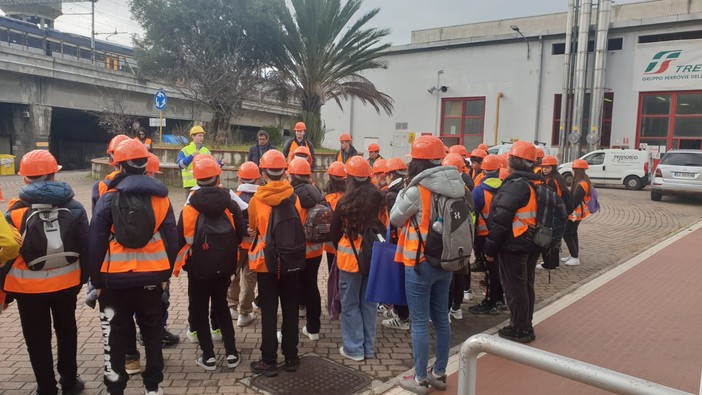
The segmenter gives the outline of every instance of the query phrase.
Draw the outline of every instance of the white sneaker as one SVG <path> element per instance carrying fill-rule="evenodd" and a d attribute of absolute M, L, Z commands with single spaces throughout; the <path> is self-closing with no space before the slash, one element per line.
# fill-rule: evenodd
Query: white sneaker
<path fill-rule="evenodd" d="M 319 333 L 309 333 L 306 327 L 307 326 L 304 326 L 302 332 L 304 335 L 308 336 L 310 340 L 315 341 L 319 340 Z"/>
<path fill-rule="evenodd" d="M 472 291 L 472 290 L 468 289 L 470 290 L 464 291 L 464 301 L 469 301 L 474 299 L 474 297 Z"/>
<path fill-rule="evenodd" d="M 232 319 L 233 320 L 237 320 L 239 318 L 239 314 L 236 308 L 229 308 Z"/>
<path fill-rule="evenodd" d="M 398 317 L 394 317 L 394 318 L 383 320 L 381 323 L 384 327 L 391 328 L 391 329 L 408 330 L 410 329 L 410 323 L 409 319 L 407 320 L 402 320 Z"/>
<path fill-rule="evenodd" d="M 571 258 L 566 261 L 565 260 L 565 265 L 570 266 L 575 266 L 580 264 L 579 258 Z"/>
<path fill-rule="evenodd" d="M 449 316 L 457 320 L 461 320 L 463 318 L 462 309 L 460 308 L 456 310 L 455 311 L 452 307 L 450 310 Z"/>
<path fill-rule="evenodd" d="M 378 304 L 377 309 L 377 313 L 385 314 L 389 309 L 388 310 L 387 306 L 381 303 L 382 304 Z"/>
<path fill-rule="evenodd" d="M 282 340 L 283 336 L 281 331 L 277 331 L 277 339 L 279 344 L 282 344 Z"/>
<path fill-rule="evenodd" d="M 188 329 L 187 333 L 186 331 L 186 336 L 188 340 L 192 343 L 196 344 L 199 343 L 198 337 L 197 335 L 197 331 L 191 331 Z"/>
<path fill-rule="evenodd" d="M 145 395 L 163 395 L 163 391 L 161 387 L 157 387 L 159 388 L 155 391 L 149 391 L 145 389 Z"/>
<path fill-rule="evenodd" d="M 562 262 L 566 262 L 572 258 L 569 256 L 565 256 L 567 257 L 563 257 L 559 260 Z"/>
<path fill-rule="evenodd" d="M 215 329 L 217 330 L 211 330 L 211 336 L 213 341 L 221 341 L 222 339 L 222 334 L 220 329 Z"/>
<path fill-rule="evenodd" d="M 238 316 L 237 322 L 237 326 L 242 327 L 246 326 L 253 322 L 256 318 L 256 314 L 253 312 L 249 313 L 243 313 Z"/>
<path fill-rule="evenodd" d="M 398 316 L 397 315 L 393 310 L 394 309 L 388 309 L 390 310 L 386 310 L 382 315 L 383 318 L 386 319 L 392 319 Z"/>
<path fill-rule="evenodd" d="M 358 356 L 356 357 L 348 355 L 345 351 L 343 346 L 341 346 L 339 350 L 340 354 L 341 355 L 346 358 L 350 359 L 357 362 L 361 362 L 365 360 L 364 356 Z"/>

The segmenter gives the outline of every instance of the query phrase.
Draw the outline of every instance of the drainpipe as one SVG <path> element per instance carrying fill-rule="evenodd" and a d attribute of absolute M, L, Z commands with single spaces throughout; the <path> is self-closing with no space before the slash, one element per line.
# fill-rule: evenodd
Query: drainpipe
<path fill-rule="evenodd" d="M 534 136 L 534 140 L 535 144 L 538 140 L 540 123 L 541 97 L 542 89 L 543 69 L 544 45 L 542 36 L 539 36 L 539 45 L 540 49 L 539 56 L 540 60 L 539 67 L 538 81 L 536 89 L 536 106 L 535 117 Z"/>
<path fill-rule="evenodd" d="M 496 100 L 496 117 L 494 131 L 494 144 L 492 145 L 497 145 L 498 143 L 499 117 L 500 113 L 500 108 L 501 98 L 505 95 L 501 92 L 498 92 Z"/>
<path fill-rule="evenodd" d="M 571 143 L 570 158 L 580 157 L 580 138 L 582 134 L 582 130 L 586 81 L 588 51 L 589 31 L 591 19 L 592 0 L 580 0 L 579 20 L 577 46 L 577 51 L 575 72 L 574 107 L 572 123 L 572 130 L 569 136 L 569 142 Z"/>
<path fill-rule="evenodd" d="M 602 116 L 605 88 L 605 78 L 607 51 L 608 32 L 611 10 L 611 4 L 612 0 L 600 0 L 598 7 L 598 17 L 594 66 L 593 84 L 591 102 L 591 107 L 590 122 L 591 130 L 587 137 L 589 152 L 598 149 L 601 137 Z"/>
<path fill-rule="evenodd" d="M 561 105 L 559 133 L 559 144 L 558 155 L 561 163 L 565 162 L 567 157 L 565 150 L 566 148 L 566 139 L 570 129 L 569 123 L 571 108 L 568 104 L 569 98 L 572 92 L 573 74 L 572 66 L 573 50 L 573 31 L 577 15 L 575 8 L 575 0 L 569 0 L 566 27 L 566 34 L 564 58 L 563 73 L 563 83 L 561 99 Z"/>

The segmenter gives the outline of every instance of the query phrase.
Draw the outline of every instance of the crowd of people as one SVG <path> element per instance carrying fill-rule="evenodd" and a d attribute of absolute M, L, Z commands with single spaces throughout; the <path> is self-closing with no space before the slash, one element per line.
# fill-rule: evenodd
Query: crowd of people
<path fill-rule="evenodd" d="M 177 162 L 188 198 L 177 219 L 168 196 L 168 188 L 155 178 L 160 164 L 143 137 L 114 136 L 106 151 L 115 170 L 93 187 L 91 220 L 67 183 L 54 179 L 60 167 L 49 151 L 37 150 L 22 156 L 19 172 L 26 184 L 0 220 L 0 259 L 3 263 L 3 307 L 15 300 L 39 394 L 71 394 L 81 393 L 85 385 L 77 373 L 76 298 L 83 284 L 88 283 L 87 304 L 99 308 L 104 347 L 104 385 L 110 394 L 123 394 L 131 374 L 141 373 L 146 395 L 163 394 L 163 347 L 180 341 L 167 327 L 170 278 L 188 272 L 188 339 L 201 345 L 194 362 L 208 372 L 221 364 L 234 370 L 243 361 L 236 345 L 235 326 L 244 327 L 261 318 L 261 357 L 249 364 L 251 372 L 275 377 L 280 369 L 294 373 L 300 366 L 298 347 L 300 332 L 314 342 L 320 338 L 322 309 L 318 278 L 324 252 L 334 297 L 327 309 L 340 308 L 342 342 L 338 353 L 353 362 L 374 358 L 378 313 L 385 328 L 411 332 L 415 373 L 399 381 L 403 389 L 423 395 L 431 389 L 445 390 L 452 319 L 463 319 L 461 303 L 472 298 L 471 273 L 484 273 L 485 299 L 468 309 L 469 313 L 495 315 L 509 307 L 511 323 L 498 331 L 501 337 L 526 344 L 536 338 L 532 324 L 535 270 L 579 264 L 578 223 L 588 216 L 592 187 L 586 174 L 587 162 L 576 160 L 571 189 L 558 173 L 556 157 L 544 155 L 534 144 L 517 141 L 504 156 L 489 155 L 484 144 L 469 152 L 464 146 L 446 147 L 438 137 L 420 136 L 412 144 L 409 163 L 398 157 L 383 159 L 378 144 L 368 146 L 369 159 L 359 156 L 348 134 L 341 135 L 337 160 L 326 169 L 328 180 L 323 190 L 314 183 L 315 153 L 312 145 L 305 137 L 305 123 L 297 122 L 294 136 L 280 152 L 270 145 L 268 133 L 260 131 L 246 161 L 238 167 L 238 186 L 235 192 L 221 186 L 222 165 L 204 145 L 205 130 L 198 125 L 189 130 L 192 142 L 180 151 Z M 534 242 L 540 201 L 537 193 L 539 184 L 553 189 L 569 215 L 563 236 L 570 255 L 561 259 L 558 242 L 544 249 Z M 367 298 L 370 271 L 385 270 L 383 265 L 401 265 L 406 304 L 379 304 Z M 397 245 L 392 262 L 374 262 L 373 240 Z M 52 320 L 57 340 L 59 381 L 55 378 L 51 346 Z M 436 359 L 429 367 L 429 324 L 434 326 Z M 147 362 L 142 372 L 137 340 L 143 344 Z M 448 247 L 467 243 L 473 251 L 447 251 Z M 224 355 L 216 356 L 214 340 L 222 340 Z M 285 362 L 279 366 L 279 347 Z"/>

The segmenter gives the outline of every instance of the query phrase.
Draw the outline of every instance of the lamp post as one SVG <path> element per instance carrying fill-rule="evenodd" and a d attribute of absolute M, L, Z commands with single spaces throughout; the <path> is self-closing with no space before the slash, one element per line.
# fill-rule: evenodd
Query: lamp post
<path fill-rule="evenodd" d="M 437 71 L 437 83 L 435 93 L 436 91 L 436 98 L 435 121 L 435 125 L 437 132 L 437 136 L 441 134 L 439 122 L 440 100 L 441 86 L 440 81 L 440 77 L 444 72 L 443 68 Z"/>
<path fill-rule="evenodd" d="M 518 26 L 516 25 L 510 25 L 510 28 L 514 31 L 516 32 L 523 38 L 527 45 L 527 59 L 530 59 L 530 49 L 529 42 L 526 37 L 522 34 Z"/>

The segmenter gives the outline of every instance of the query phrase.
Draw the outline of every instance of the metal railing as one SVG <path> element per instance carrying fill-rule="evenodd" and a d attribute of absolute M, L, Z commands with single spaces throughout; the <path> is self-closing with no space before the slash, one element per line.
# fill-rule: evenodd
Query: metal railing
<path fill-rule="evenodd" d="M 477 359 L 479 354 L 483 352 L 497 356 L 592 386 L 615 393 L 637 395 L 647 394 L 654 395 L 690 395 L 689 393 L 587 363 L 510 341 L 494 336 L 483 334 L 478 334 L 471 337 L 463 343 L 460 352 L 458 384 L 458 395 L 476 395 Z"/>

